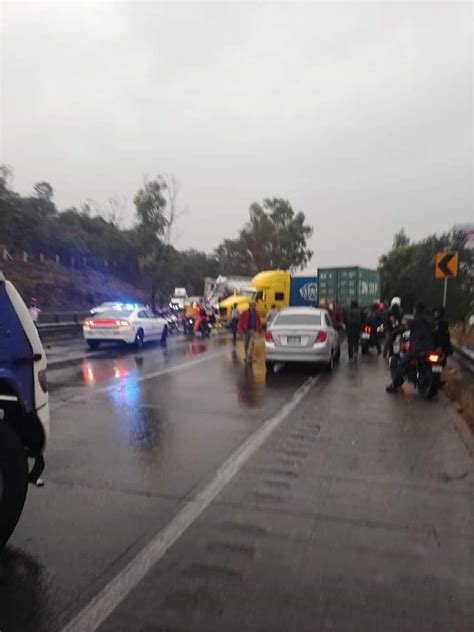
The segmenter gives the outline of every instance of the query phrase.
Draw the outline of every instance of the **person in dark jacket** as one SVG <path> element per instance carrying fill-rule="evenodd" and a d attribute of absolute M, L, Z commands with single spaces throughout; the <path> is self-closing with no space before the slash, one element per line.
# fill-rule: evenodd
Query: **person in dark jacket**
<path fill-rule="evenodd" d="M 414 314 L 414 318 L 405 326 L 401 326 L 393 333 L 396 335 L 405 329 L 409 329 L 410 333 L 410 351 L 400 357 L 395 376 L 392 383 L 385 389 L 389 393 L 397 393 L 404 380 L 406 370 L 411 361 L 419 355 L 434 349 L 435 344 L 433 330 L 433 322 L 428 316 L 425 311 L 425 307 L 423 303 L 416 303 Z"/>
<path fill-rule="evenodd" d="M 374 303 L 372 306 L 367 318 L 367 324 L 370 325 L 372 330 L 371 335 L 371 342 L 376 346 L 378 355 L 382 352 L 378 330 L 378 327 L 382 324 L 383 320 L 381 313 L 378 308 L 378 303 Z"/>
<path fill-rule="evenodd" d="M 351 303 L 349 311 L 345 315 L 345 320 L 348 344 L 348 352 L 349 362 L 356 361 L 358 356 L 360 335 L 362 320 L 362 314 L 357 301 L 353 300 Z"/>
<path fill-rule="evenodd" d="M 452 355 L 453 350 L 450 338 L 449 326 L 449 322 L 445 317 L 445 309 L 442 307 L 438 307 L 433 310 L 434 328 L 434 340 L 436 349 L 440 349 L 445 356 Z"/>

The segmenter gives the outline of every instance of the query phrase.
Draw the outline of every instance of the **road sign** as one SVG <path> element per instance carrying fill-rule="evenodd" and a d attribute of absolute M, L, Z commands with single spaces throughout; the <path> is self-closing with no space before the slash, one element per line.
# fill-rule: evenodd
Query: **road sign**
<path fill-rule="evenodd" d="M 458 262 L 458 251 L 453 251 L 449 252 L 445 251 L 436 253 L 435 262 L 435 279 L 442 279 L 453 278 L 457 276 Z"/>

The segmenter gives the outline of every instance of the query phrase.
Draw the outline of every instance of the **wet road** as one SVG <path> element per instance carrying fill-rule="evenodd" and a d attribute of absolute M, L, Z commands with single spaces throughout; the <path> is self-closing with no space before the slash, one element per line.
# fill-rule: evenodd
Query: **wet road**
<path fill-rule="evenodd" d="M 80 340 L 49 349 L 52 426 L 44 490 L 30 489 L 24 514 L 9 547 L 0 556 L 0 628 L 2 632 L 61 631 L 73 619 L 71 630 L 131 631 L 250 630 L 460 630 L 471 630 L 474 622 L 474 557 L 473 460 L 458 430 L 459 418 L 443 397 L 432 403 L 421 402 L 410 393 L 390 399 L 383 390 L 388 375 L 382 359 L 365 357 L 357 368 L 342 363 L 331 376 L 304 369 L 285 370 L 266 377 L 261 350 L 254 367 L 244 367 L 240 342 L 235 353 L 225 336 L 206 342 L 171 339 L 166 349 L 156 344 L 137 354 L 120 348 L 85 355 Z"/>

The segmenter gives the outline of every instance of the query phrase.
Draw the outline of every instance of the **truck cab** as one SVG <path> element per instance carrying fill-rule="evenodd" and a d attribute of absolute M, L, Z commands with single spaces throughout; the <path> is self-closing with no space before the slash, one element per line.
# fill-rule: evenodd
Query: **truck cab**
<path fill-rule="evenodd" d="M 266 315 L 273 304 L 279 310 L 290 305 L 290 275 L 289 271 L 280 270 L 264 271 L 256 275 L 252 280 L 252 286 L 256 289 L 252 298 L 257 302 L 257 310 L 262 318 L 262 322 L 266 322 Z"/>
<path fill-rule="evenodd" d="M 251 300 L 255 301 L 257 305 L 257 310 L 261 317 L 263 323 L 265 323 L 267 313 L 274 303 L 278 310 L 289 305 L 290 275 L 288 271 L 280 270 L 264 271 L 254 276 L 251 281 L 253 293 L 246 295 L 233 295 L 228 297 L 219 303 L 219 310 L 221 319 L 228 322 L 233 305 L 237 304 L 241 312 L 245 311 L 248 307 Z"/>

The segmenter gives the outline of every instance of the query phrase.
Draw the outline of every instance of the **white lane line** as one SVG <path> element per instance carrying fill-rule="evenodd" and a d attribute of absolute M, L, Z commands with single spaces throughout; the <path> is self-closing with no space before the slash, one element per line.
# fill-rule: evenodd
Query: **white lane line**
<path fill-rule="evenodd" d="M 186 530 L 190 527 L 247 462 L 306 396 L 319 378 L 315 376 L 307 379 L 277 414 L 267 420 L 236 450 L 216 473 L 215 477 L 192 499 L 188 501 L 169 523 L 112 579 L 65 627 L 62 632 L 94 632 L 121 603 Z"/>
<path fill-rule="evenodd" d="M 225 354 L 229 350 L 223 349 L 213 353 L 206 353 L 201 357 L 186 361 L 173 366 L 160 369 L 149 373 L 145 373 L 134 378 L 134 383 L 143 382 L 166 374 L 170 374 L 183 371 L 210 360 Z M 95 395 L 110 392 L 121 387 L 122 382 L 127 380 L 130 376 L 127 376 L 116 382 L 103 387 L 95 388 L 89 392 L 83 393 L 64 400 L 58 401 L 50 406 L 52 411 L 69 404 L 84 401 L 89 401 Z"/>

